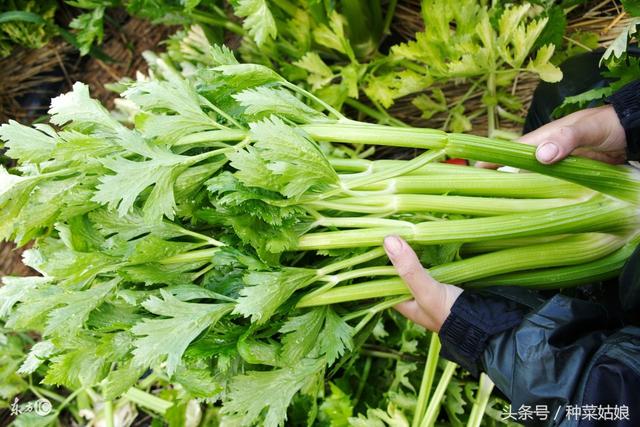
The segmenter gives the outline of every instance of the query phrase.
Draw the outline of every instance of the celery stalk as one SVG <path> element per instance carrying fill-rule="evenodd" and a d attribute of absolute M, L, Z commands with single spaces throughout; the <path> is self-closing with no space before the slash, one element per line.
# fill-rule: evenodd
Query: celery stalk
<path fill-rule="evenodd" d="M 459 284 L 509 272 L 531 270 L 544 267 L 575 266 L 597 260 L 623 247 L 628 240 L 626 237 L 599 233 L 587 233 L 568 237 L 561 241 L 502 250 L 436 266 L 428 270 L 435 279 L 445 283 Z M 332 304 L 343 302 L 408 294 L 409 290 L 400 278 L 396 277 L 334 288 L 321 294 L 315 293 L 303 297 L 298 303 L 298 307 L 303 307 Z"/>
<path fill-rule="evenodd" d="M 609 165 L 605 163 L 582 157 L 571 156 L 553 165 L 544 165 L 538 162 L 535 157 L 535 147 L 519 143 L 485 138 L 472 135 L 456 134 L 450 134 L 446 149 L 447 154 L 459 157 L 472 158 L 476 160 L 489 161 L 541 173 L 559 178 L 585 186 L 636 204 L 640 203 L 640 180 L 637 171 L 630 167 Z"/>
<path fill-rule="evenodd" d="M 461 214 L 476 216 L 490 216 L 514 213 L 536 211 L 579 203 L 579 199 L 517 199 L 478 197 L 426 195 L 420 194 L 395 194 L 393 195 L 377 195 L 340 198 L 307 203 L 306 205 L 317 210 L 329 209 L 347 212 L 368 213 L 426 212 Z"/>
<path fill-rule="evenodd" d="M 390 194 L 400 193 L 435 194 L 445 194 L 492 197 L 531 198 L 575 198 L 585 196 L 594 192 L 579 185 L 534 173 L 520 173 L 474 174 L 470 173 L 458 174 L 439 174 L 402 176 L 379 182 L 375 184 L 353 188 L 358 191 L 384 191 Z"/>
<path fill-rule="evenodd" d="M 640 243 L 640 238 L 637 237 L 616 251 L 598 260 L 576 265 L 554 268 L 549 268 L 533 271 L 528 271 L 498 275 L 472 281 L 464 285 L 468 288 L 490 286 L 522 286 L 539 289 L 555 289 L 576 286 L 581 284 L 614 278 L 620 273 L 628 259 Z"/>
<path fill-rule="evenodd" d="M 503 215 L 492 217 L 418 223 L 412 226 L 373 228 L 362 230 L 347 230 L 305 234 L 299 238 L 296 250 L 313 250 L 373 246 L 380 245 L 386 235 L 397 234 L 411 242 L 421 244 L 440 244 L 454 242 L 472 242 L 520 237 L 553 235 L 565 233 L 612 230 L 638 225 L 640 221 L 636 207 L 611 199 L 598 197 L 588 201 L 572 205 L 532 212 Z"/>
<path fill-rule="evenodd" d="M 312 124 L 301 126 L 310 136 L 318 141 L 326 141 L 393 146 L 412 148 L 444 150 L 450 156 L 493 162 L 537 172 L 576 183 L 635 204 L 640 204 L 640 174 L 629 167 L 616 166 L 581 157 L 571 156 L 553 165 L 543 165 L 535 159 L 535 147 L 513 142 L 463 134 L 449 134 L 432 129 L 394 128 L 382 125 L 363 124 L 356 122 L 345 123 L 341 122 Z"/>

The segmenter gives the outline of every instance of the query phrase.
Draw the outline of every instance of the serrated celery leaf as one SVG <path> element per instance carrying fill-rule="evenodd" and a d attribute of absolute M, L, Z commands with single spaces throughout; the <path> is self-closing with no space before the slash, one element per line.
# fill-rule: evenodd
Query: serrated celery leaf
<path fill-rule="evenodd" d="M 205 118 L 197 118 L 181 115 L 157 114 L 141 113 L 136 116 L 135 121 L 136 129 L 143 134 L 146 138 L 155 139 L 157 143 L 165 143 L 170 145 L 179 139 L 187 135 L 194 133 L 208 131 L 217 129 L 217 127 L 205 114 Z"/>
<path fill-rule="evenodd" d="M 412 70 L 402 70 L 402 71 L 385 74 L 378 76 L 372 76 L 367 79 L 367 85 L 364 92 L 373 99 L 379 102 L 386 108 L 390 107 L 394 102 L 395 99 L 414 93 L 422 91 L 433 83 L 433 79 L 429 76 L 424 74 L 420 74 Z"/>
<path fill-rule="evenodd" d="M 11 119 L 8 124 L 3 124 L 0 128 L 0 140 L 5 141 L 5 147 L 8 149 L 6 155 L 21 162 L 39 163 L 50 159 L 56 144 L 55 136 L 55 132 L 49 127 L 37 129 L 23 125 Z"/>
<path fill-rule="evenodd" d="M 263 45 L 266 41 L 275 39 L 277 35 L 277 28 L 275 20 L 270 10 L 266 0 L 239 0 L 234 7 L 235 14 L 240 17 L 244 17 L 243 27 L 255 41 L 258 46 Z"/>
<path fill-rule="evenodd" d="M 0 343 L 0 397 L 8 400 L 21 393 L 28 390 L 29 384 L 20 375 L 16 373 L 19 367 L 21 359 L 25 356 L 23 349 L 25 345 L 24 339 L 16 335 L 11 336 L 3 334 Z"/>
<path fill-rule="evenodd" d="M 348 425 L 355 427 L 382 427 L 386 426 L 403 427 L 408 427 L 410 424 L 406 416 L 401 409 L 395 403 L 390 403 L 386 410 L 375 408 L 368 408 L 366 414 L 358 413 L 357 417 L 348 417 Z"/>
<path fill-rule="evenodd" d="M 205 299 L 222 300 L 222 301 L 235 302 L 235 300 L 229 297 L 192 283 L 170 286 L 167 290 L 178 299 L 182 301 L 188 301 Z"/>
<path fill-rule="evenodd" d="M 93 128 L 111 133 L 117 133 L 123 131 L 124 126 L 118 122 L 100 102 L 91 98 L 89 94 L 89 89 L 87 85 L 77 81 L 73 86 L 72 91 L 58 96 L 51 101 L 51 107 L 49 111 L 51 123 L 61 126 L 69 123 L 72 129 L 88 129 Z"/>
<path fill-rule="evenodd" d="M 93 386 L 105 376 L 110 365 L 111 361 L 98 352 L 98 343 L 93 340 L 85 340 L 77 345 L 75 349 L 51 358 L 48 371 L 43 381 L 44 384 L 53 385 L 61 385 L 70 388 L 77 388 L 85 386 Z"/>
<path fill-rule="evenodd" d="M 202 190 L 205 185 L 205 181 L 224 166 L 228 161 L 225 156 L 217 156 L 212 158 L 209 162 L 199 165 L 191 167 L 179 175 L 175 182 L 174 189 L 175 193 L 175 197 L 178 202 L 188 202 L 192 200 L 192 194 Z"/>
<path fill-rule="evenodd" d="M 53 151 L 53 156 L 58 160 L 79 160 L 85 162 L 94 162 L 98 159 L 115 153 L 123 150 L 122 146 L 116 142 L 115 138 L 104 135 L 83 133 L 73 130 L 65 130 L 59 132 L 56 145 Z"/>
<path fill-rule="evenodd" d="M 20 176 L 9 173 L 4 167 L 0 165 L 0 241 L 4 240 L 12 236 L 15 225 L 22 208 L 28 203 L 30 194 L 39 181 L 43 179 L 37 176 Z"/>
<path fill-rule="evenodd" d="M 151 297 L 142 304 L 147 311 L 166 318 L 147 319 L 137 324 L 132 328 L 132 332 L 139 337 L 135 340 L 134 361 L 139 366 L 151 366 L 160 362 L 166 357 L 166 370 L 169 375 L 173 374 L 180 363 L 183 354 L 190 343 L 207 328 L 213 325 L 232 310 L 232 304 L 208 304 L 188 303 L 179 300 L 166 291 L 161 290 L 162 300 L 156 297 Z"/>
<path fill-rule="evenodd" d="M 120 280 L 117 279 L 97 284 L 86 290 L 72 292 L 66 291 L 60 298 L 61 306 L 54 309 L 48 314 L 48 319 L 44 331 L 44 336 L 57 335 L 71 335 L 77 333 L 83 326 L 92 311 L 98 307 L 115 287 Z"/>
<path fill-rule="evenodd" d="M 311 84 L 313 89 L 316 90 L 330 83 L 335 77 L 330 67 L 325 63 L 317 52 L 309 51 L 300 59 L 294 63 L 294 65 L 303 69 L 310 73 L 307 79 L 308 83 Z"/>
<path fill-rule="evenodd" d="M 224 358 L 233 358 L 238 357 L 238 351 L 237 347 L 240 340 L 247 332 L 246 327 L 233 324 L 220 322 L 213 328 L 203 336 L 199 338 L 190 345 L 184 355 L 184 359 L 204 360 L 208 360 L 216 356 L 221 356 Z"/>
<path fill-rule="evenodd" d="M 204 399 L 209 399 L 214 398 L 224 391 L 224 386 L 216 376 L 212 375 L 212 371 L 204 367 L 186 366 L 179 366 L 176 371 L 174 376 L 174 380 L 185 388 L 188 393 L 195 398 Z"/>
<path fill-rule="evenodd" d="M 217 123 L 207 115 L 203 110 L 203 105 L 206 105 L 207 101 L 199 95 L 188 80 L 175 77 L 169 81 L 155 80 L 143 81 L 137 82 L 125 91 L 122 96 L 138 105 L 142 110 L 152 112 L 171 112 L 190 120 L 204 124 L 214 125 Z"/>
<path fill-rule="evenodd" d="M 127 303 L 120 300 L 112 299 L 108 302 L 104 302 L 95 308 L 90 314 L 85 323 L 90 330 L 104 332 L 127 331 L 136 323 L 143 320 L 144 316 L 136 306 Z"/>
<path fill-rule="evenodd" d="M 111 271 L 119 264 L 119 259 L 100 252 L 81 252 L 73 250 L 65 246 L 61 241 L 50 238 L 41 241 L 37 248 L 30 249 L 24 253 L 24 263 L 47 276 L 58 278 L 65 283 L 76 285 L 92 279 L 98 274 Z"/>
<path fill-rule="evenodd" d="M 292 247 L 297 241 L 300 233 L 303 228 L 300 224 L 300 218 L 306 214 L 300 206 L 279 206 L 283 200 L 282 196 L 274 192 L 254 187 L 246 187 L 240 183 L 236 177 L 226 171 L 206 182 L 208 190 L 217 196 L 212 202 L 216 209 L 200 209 L 194 215 L 210 224 L 231 226 L 236 236 L 240 238 L 243 243 L 251 245 L 258 253 L 262 260 L 271 264 L 276 263 L 280 253 Z"/>
<path fill-rule="evenodd" d="M 115 174 L 102 176 L 93 200 L 106 205 L 113 210 L 117 209 L 120 215 L 124 216 L 131 211 L 139 196 L 147 188 L 153 185 L 153 189 L 144 204 L 143 210 L 146 217 L 150 220 L 159 221 L 163 215 L 173 219 L 175 208 L 173 185 L 178 176 L 186 167 L 181 164 L 181 159 L 156 159 L 145 161 L 134 161 L 119 157 L 103 160 L 104 166 L 115 172 Z"/>
<path fill-rule="evenodd" d="M 17 427 L 48 427 L 58 422 L 59 413 L 55 412 L 44 416 L 36 413 L 37 412 L 21 412 L 12 422 L 12 426 Z"/>
<path fill-rule="evenodd" d="M 327 365 L 331 365 L 342 355 L 353 348 L 352 336 L 353 330 L 344 320 L 328 307 L 314 309 L 305 314 L 288 319 L 280 329 L 284 336 L 281 341 L 283 345 L 280 354 L 281 363 L 290 366 L 295 364 L 305 357 L 316 357 L 324 355 L 327 361 Z"/>
<path fill-rule="evenodd" d="M 55 345 L 50 341 L 47 340 L 43 341 L 39 341 L 32 346 L 27 356 L 21 365 L 17 373 L 24 375 L 32 374 L 48 358 L 55 353 Z"/>
<path fill-rule="evenodd" d="M 168 41 L 168 51 L 172 58 L 178 57 L 177 63 L 184 59 L 191 61 L 197 66 L 202 66 L 213 67 L 221 65 L 237 64 L 238 62 L 233 53 L 226 45 L 212 45 L 204 31 L 200 25 L 192 25 L 186 34 L 181 31 L 170 37 Z"/>
<path fill-rule="evenodd" d="M 116 235 L 123 240 L 130 240 L 143 235 L 148 234 L 165 239 L 171 239 L 183 235 L 183 230 L 179 227 L 172 223 L 164 221 L 159 223 L 151 223 L 146 221 L 141 211 L 134 209 L 126 215 L 121 216 L 114 212 L 107 209 L 99 209 L 89 213 L 89 217 L 101 234 L 105 237 L 110 237 Z"/>
<path fill-rule="evenodd" d="M 345 31 L 345 27 L 347 24 L 345 17 L 334 10 L 330 13 L 328 25 L 322 24 L 318 25 L 313 31 L 313 38 L 318 44 L 337 51 L 346 55 L 355 63 L 355 56 L 349 40 L 346 36 Z"/>
<path fill-rule="evenodd" d="M 72 217 L 99 206 L 90 201 L 92 194 L 91 187 L 93 183 L 91 178 L 80 175 L 61 180 L 43 180 L 36 186 L 30 194 L 28 200 L 13 220 L 11 236 L 19 245 L 24 245 L 37 235 L 41 229 L 53 227 L 54 223 L 65 220 L 70 213 Z"/>
<path fill-rule="evenodd" d="M 104 379 L 101 384 L 104 398 L 111 400 L 115 399 L 124 393 L 136 383 L 145 372 L 146 368 L 139 367 L 135 366 L 132 360 L 128 360 L 128 361 L 118 366 L 117 370 L 112 370 Z"/>
<path fill-rule="evenodd" d="M 252 246 L 258 254 L 261 260 L 270 265 L 276 265 L 279 261 L 281 253 L 294 248 L 299 239 L 300 234 L 296 227 L 292 227 L 288 224 L 284 224 L 280 226 L 274 226 L 249 215 L 244 215 L 231 218 L 230 223 L 235 233 L 241 238 L 244 243 Z"/>
<path fill-rule="evenodd" d="M 67 220 L 66 224 L 60 223 L 56 224 L 59 239 L 63 242 L 65 246 L 74 250 L 81 252 L 89 252 L 99 250 L 105 242 L 103 236 L 99 234 L 93 224 L 86 215 L 72 217 Z"/>
<path fill-rule="evenodd" d="M 534 59 L 530 60 L 527 66 L 527 70 L 538 74 L 543 81 L 552 82 L 556 82 L 562 80 L 562 73 L 561 69 L 550 62 L 554 52 L 554 45 L 549 44 L 544 46 L 543 46 L 538 50 Z"/>
<path fill-rule="evenodd" d="M 143 283 L 147 286 L 159 284 L 164 284 L 174 286 L 191 283 L 193 280 L 193 272 L 207 263 L 206 261 L 203 262 L 178 264 L 172 265 L 165 265 L 158 263 L 151 262 L 140 265 L 126 266 L 122 267 L 118 270 L 118 274 L 126 281 L 134 283 Z"/>
<path fill-rule="evenodd" d="M 353 350 L 353 342 L 352 337 L 354 332 L 353 328 L 346 323 L 343 319 L 330 308 L 327 308 L 325 318 L 324 327 L 320 335 L 319 345 L 321 353 L 325 355 L 328 366 L 332 365 L 335 361 L 347 352 Z"/>
<path fill-rule="evenodd" d="M 255 142 L 252 148 L 241 150 L 228 154 L 231 164 L 237 171 L 235 175 L 243 184 L 279 192 L 289 198 L 298 198 L 308 191 L 320 191 L 338 184 L 339 178 L 325 157 L 315 143 L 302 134 L 288 126 L 280 119 L 273 117 L 256 123 L 251 123 L 251 137 Z"/>
<path fill-rule="evenodd" d="M 231 64 L 218 66 L 213 69 L 221 74 L 221 79 L 229 88 L 233 88 L 238 91 L 255 86 L 284 81 L 284 79 L 273 70 L 265 66 L 257 64 Z"/>
<path fill-rule="evenodd" d="M 239 353 L 243 360 L 250 364 L 282 367 L 279 356 L 280 350 L 282 346 L 278 343 L 274 341 L 267 342 L 247 337 L 243 337 L 238 343 L 237 348 Z"/>
<path fill-rule="evenodd" d="M 323 372 L 324 360 L 304 359 L 293 366 L 270 371 L 253 371 L 233 378 L 230 385 L 230 390 L 224 400 L 223 413 L 239 417 L 242 424 L 258 424 L 268 427 L 275 427 L 283 425 L 287 417 L 287 409 L 292 399 L 297 392 L 316 380 L 316 376 Z M 264 419 L 260 421 L 263 411 Z"/>
<path fill-rule="evenodd" d="M 61 303 L 64 293 L 60 287 L 47 284 L 41 284 L 36 287 L 31 288 L 19 296 L 20 303 L 12 310 L 6 322 L 6 327 L 14 330 L 23 331 L 37 331 L 41 332 L 46 322 L 46 317 L 49 312 Z"/>
<path fill-rule="evenodd" d="M 157 261 L 161 261 L 172 256 L 184 253 L 202 246 L 201 244 L 195 243 L 164 240 L 154 235 L 148 235 L 130 242 L 129 243 L 130 251 L 127 255 L 127 259 L 130 263 L 137 264 L 152 262 Z"/>
<path fill-rule="evenodd" d="M 353 414 L 354 411 L 353 404 L 349 395 L 340 389 L 337 385 L 332 382 L 329 382 L 330 394 L 324 398 L 324 400 L 320 406 L 318 415 L 319 421 L 329 423 L 329 425 L 344 426 L 349 426 L 349 419 Z M 357 422 L 352 425 L 357 426 Z"/>
<path fill-rule="evenodd" d="M 224 172 L 206 182 L 207 188 L 212 194 L 220 195 L 212 202 L 219 208 L 229 210 L 232 215 L 238 215 L 247 214 L 258 218 L 269 224 L 279 226 L 290 222 L 297 216 L 304 214 L 304 210 L 296 206 L 281 206 L 283 200 L 282 196 L 272 191 L 265 190 L 261 188 L 250 188 L 241 184 L 235 176 L 228 172 Z M 214 214 L 204 209 L 202 213 L 206 220 L 207 214 Z"/>
<path fill-rule="evenodd" d="M 320 332 L 325 319 L 325 307 L 313 309 L 302 315 L 294 317 L 288 319 L 280 329 L 280 332 L 284 334 L 282 340 L 282 347 L 280 355 L 281 360 L 288 366 L 293 366 L 309 354 L 313 348 L 317 345 Z"/>
<path fill-rule="evenodd" d="M 0 288 L 0 319 L 4 319 L 8 316 L 15 304 L 26 299 L 30 292 L 42 285 L 48 284 L 53 280 L 50 278 L 37 276 L 17 277 L 6 276 L 2 278 L 2 286 Z"/>
<path fill-rule="evenodd" d="M 273 114 L 292 120 L 299 123 L 307 123 L 315 119 L 320 119 L 325 116 L 316 110 L 308 106 L 291 94 L 288 90 L 281 88 L 273 88 L 262 86 L 245 90 L 233 96 L 245 109 L 244 113 L 254 119 L 261 119 Z"/>
<path fill-rule="evenodd" d="M 283 268 L 279 271 L 269 272 L 249 272 L 244 277 L 245 286 L 240 292 L 240 297 L 233 312 L 247 317 L 251 317 L 252 323 L 264 324 L 275 312 L 296 290 L 308 285 L 315 280 L 315 270 L 296 268 Z"/>

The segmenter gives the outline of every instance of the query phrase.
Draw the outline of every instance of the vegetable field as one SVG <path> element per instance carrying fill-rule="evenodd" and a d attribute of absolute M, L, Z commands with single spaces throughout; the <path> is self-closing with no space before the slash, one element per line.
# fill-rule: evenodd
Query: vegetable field
<path fill-rule="evenodd" d="M 12 117 L 0 127 L 0 239 L 22 248 L 23 273 L 4 276 L 0 288 L 0 423 L 15 426 L 317 426 L 396 427 L 517 425 L 506 416 L 510 404 L 484 373 L 479 379 L 439 355 L 439 338 L 391 309 L 412 296 L 380 247 L 385 236 L 398 235 L 408 240 L 435 279 L 469 289 L 515 285 L 557 294 L 615 278 L 640 241 L 640 173 L 635 169 L 573 156 L 551 167 L 536 162 L 533 147 L 516 142 L 531 97 L 521 82 L 562 81 L 561 61 L 583 52 L 600 52 L 607 85 L 568 97 L 555 111 L 556 117 L 599 102 L 638 75 L 638 60 L 626 50 L 634 37 L 640 6 L 635 2 L 527 1 L 290 1 L 286 0 L 192 1 L 0 1 L 0 56 L 63 41 L 78 63 L 97 61 L 110 70 L 114 60 L 103 49 L 104 30 L 118 13 L 178 29 L 154 51 L 144 52 L 145 70 L 106 84 L 116 100 L 105 106 L 81 80 L 51 99 L 46 115 L 30 122 Z M 595 22 L 604 12 L 611 18 L 598 30 L 579 24 L 581 15 Z M 506 166 L 496 171 L 471 166 L 478 160 Z"/>

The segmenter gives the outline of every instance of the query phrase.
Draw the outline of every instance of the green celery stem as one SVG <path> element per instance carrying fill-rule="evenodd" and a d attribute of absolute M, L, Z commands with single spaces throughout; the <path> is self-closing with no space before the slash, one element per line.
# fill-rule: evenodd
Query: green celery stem
<path fill-rule="evenodd" d="M 313 233 L 301 236 L 295 249 L 300 250 L 318 250 L 373 246 L 381 245 L 384 237 L 395 233 L 412 243 L 425 244 L 463 243 L 531 236 L 540 236 L 591 231 L 603 231 L 638 225 L 640 221 L 636 207 L 611 199 L 598 197 L 588 201 L 572 205 L 532 212 L 503 215 L 492 217 L 418 223 L 411 227 L 407 226 L 372 228 L 364 230 L 347 230 Z"/>
<path fill-rule="evenodd" d="M 607 256 L 597 260 L 582 264 L 570 266 L 544 269 L 533 271 L 519 272 L 499 275 L 472 281 L 465 284 L 466 288 L 494 286 L 521 286 L 539 289 L 554 289 L 575 286 L 586 283 L 609 279 L 617 277 L 634 251 L 640 244 L 640 238 L 637 237 L 621 248 Z"/>
<path fill-rule="evenodd" d="M 488 376 L 484 373 L 481 373 L 477 395 L 466 427 L 480 427 L 482 419 L 484 415 L 494 384 Z"/>
<path fill-rule="evenodd" d="M 441 348 L 441 344 L 437 333 L 432 332 L 426 361 L 417 401 L 416 404 L 416 411 L 415 411 L 411 426 L 414 427 L 419 427 L 421 421 L 427 406 L 431 392 L 431 390 L 435 377 L 436 370 L 439 358 L 439 353 Z"/>
<path fill-rule="evenodd" d="M 508 249 L 476 256 L 462 260 L 436 266 L 428 271 L 435 279 L 444 283 L 460 284 L 505 273 L 549 267 L 572 266 L 595 261 L 623 247 L 628 240 L 623 237 L 600 233 L 587 233 L 568 237 L 562 241 Z M 325 305 L 372 298 L 377 298 L 409 294 L 409 290 L 400 277 L 395 277 L 335 288 L 321 294 L 312 294 L 299 300 L 298 307 Z"/>
<path fill-rule="evenodd" d="M 449 196 L 414 194 L 397 194 L 393 195 L 377 195 L 341 198 L 308 203 L 307 205 L 317 210 L 329 209 L 347 212 L 368 213 L 409 212 L 428 212 L 458 214 L 462 214 L 474 216 L 490 216 L 514 213 L 535 211 L 575 204 L 580 200 L 572 199 L 516 199 L 460 196 Z"/>
<path fill-rule="evenodd" d="M 457 134 L 450 134 L 446 150 L 447 154 L 453 157 L 471 158 L 475 160 L 487 161 L 524 169 L 556 177 L 585 186 L 636 204 L 640 203 L 640 180 L 638 174 L 629 166 L 616 166 L 583 157 L 571 156 L 553 165 L 543 165 L 535 159 L 535 147 L 520 143 L 501 140 L 494 140 L 473 135 Z"/>
<path fill-rule="evenodd" d="M 447 134 L 443 131 L 432 129 L 404 128 L 370 124 L 352 121 L 343 121 L 338 123 L 317 123 L 299 126 L 300 128 L 310 135 L 315 141 L 324 141 L 360 144 L 370 144 L 427 149 L 444 149 L 447 142 Z"/>
<path fill-rule="evenodd" d="M 536 172 L 573 182 L 636 204 L 640 203 L 640 174 L 631 167 L 616 166 L 581 157 L 571 156 L 553 165 L 543 165 L 535 159 L 535 147 L 519 143 L 465 134 L 451 134 L 431 129 L 397 128 L 381 125 L 367 124 L 351 121 L 343 121 L 336 123 L 323 123 L 304 125 L 300 127 L 318 141 L 330 141 L 335 142 L 399 146 L 407 148 L 436 149 L 444 149 L 449 156 L 493 162 Z"/>
<path fill-rule="evenodd" d="M 139 389 L 133 387 L 123 394 L 125 398 L 142 407 L 153 411 L 163 416 L 169 408 L 173 406 L 172 402 L 165 400 Z"/>
<path fill-rule="evenodd" d="M 420 427 L 429 427 L 434 426 L 436 420 L 444 397 L 445 392 L 450 382 L 457 367 L 455 363 L 447 361 L 444 369 L 435 391 L 433 397 L 430 401 Z"/>
<path fill-rule="evenodd" d="M 386 180 L 370 185 L 356 187 L 352 190 L 363 191 L 386 191 L 392 194 L 396 193 L 413 194 L 444 194 L 491 197 L 530 198 L 574 198 L 583 197 L 594 193 L 584 187 L 564 181 L 534 173 L 510 173 L 498 172 L 494 174 L 474 174 L 466 173 L 462 174 L 444 173 L 402 176 Z"/>

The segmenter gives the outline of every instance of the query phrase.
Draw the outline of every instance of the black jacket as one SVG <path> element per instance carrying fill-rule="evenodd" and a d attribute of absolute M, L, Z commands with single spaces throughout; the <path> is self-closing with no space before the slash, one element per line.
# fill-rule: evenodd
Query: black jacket
<path fill-rule="evenodd" d="M 442 356 L 459 364 L 474 374 L 484 371 L 511 402 L 511 411 L 504 417 L 528 425 L 571 426 L 592 426 L 599 425 L 640 426 L 640 327 L 635 325 L 640 306 L 640 247 L 628 261 L 619 283 L 620 304 L 604 304 L 591 302 L 558 294 L 545 301 L 536 293 L 519 288 L 505 288 L 463 292 L 454 305 L 439 334 L 442 342 Z"/>
<path fill-rule="evenodd" d="M 640 426 L 640 247 L 628 261 L 619 281 L 617 296 L 596 303 L 559 294 L 545 300 L 537 293 L 520 288 L 497 288 L 480 291 L 464 291 L 455 303 L 439 334 L 442 344 L 441 356 L 461 365 L 475 375 L 483 370 L 511 402 L 511 411 L 504 417 L 527 425 L 570 426 Z M 640 160 L 640 80 L 627 85 L 606 100 L 613 106 L 626 132 L 628 160 Z M 549 92 L 559 98 L 567 88 L 561 85 L 546 85 L 538 89 L 527 122 L 530 130 L 550 120 L 547 111 L 554 109 L 548 105 Z M 591 57 L 578 57 L 571 61 L 586 61 Z"/>

